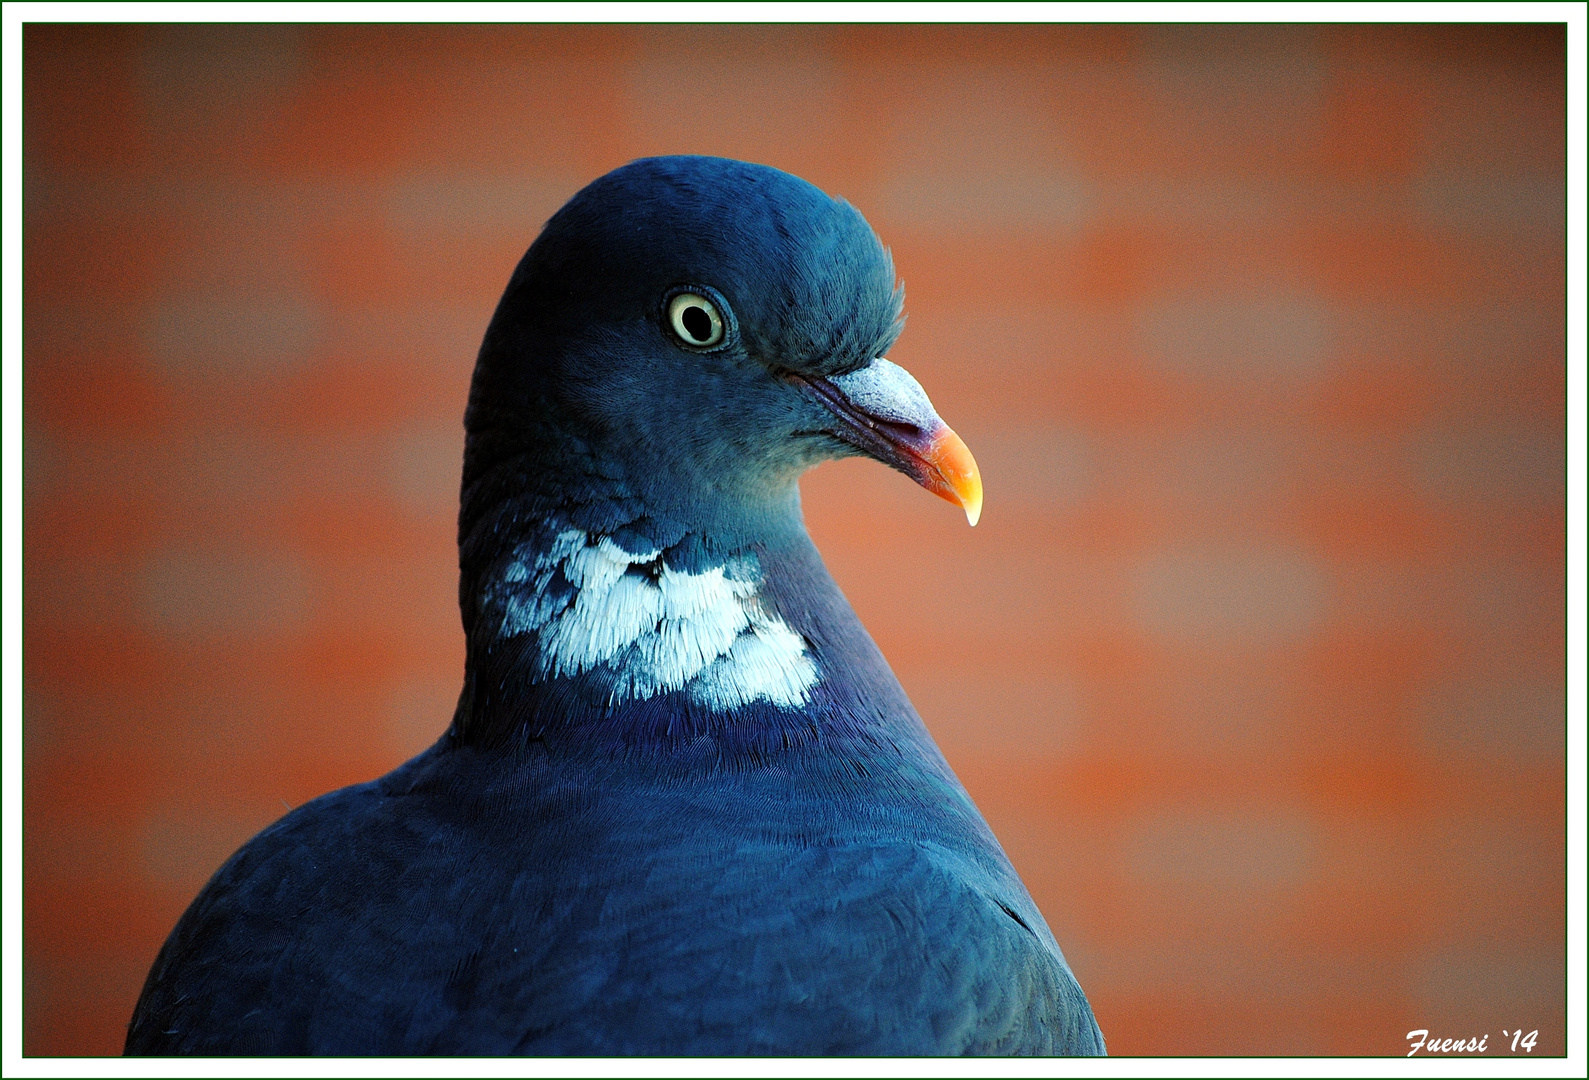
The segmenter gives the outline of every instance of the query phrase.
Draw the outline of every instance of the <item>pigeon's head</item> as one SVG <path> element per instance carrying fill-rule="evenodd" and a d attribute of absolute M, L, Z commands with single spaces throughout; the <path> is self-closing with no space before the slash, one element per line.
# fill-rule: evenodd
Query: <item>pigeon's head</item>
<path fill-rule="evenodd" d="M 859 212 L 803 180 L 769 167 L 707 156 L 641 159 L 593 181 L 554 215 L 517 268 L 487 332 L 471 390 L 465 486 L 507 468 L 565 501 L 578 500 L 581 482 L 615 483 L 662 513 L 687 517 L 754 514 L 781 498 L 787 503 L 799 473 L 821 460 L 858 453 L 876 457 L 965 509 L 973 525 L 981 509 L 980 479 L 965 444 L 939 419 L 919 383 L 883 356 L 900 333 L 902 299 L 889 254 Z M 550 475 L 528 478 L 519 462 L 538 462 Z"/>

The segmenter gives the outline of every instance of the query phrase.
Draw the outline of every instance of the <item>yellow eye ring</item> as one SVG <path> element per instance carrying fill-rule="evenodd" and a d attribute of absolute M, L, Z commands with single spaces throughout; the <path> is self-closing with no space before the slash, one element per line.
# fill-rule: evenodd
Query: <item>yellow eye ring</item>
<path fill-rule="evenodd" d="M 675 334 L 687 345 L 698 348 L 710 347 L 718 344 L 723 340 L 725 333 L 724 321 L 712 301 L 696 293 L 684 292 L 673 297 L 668 304 L 669 322 Z"/>

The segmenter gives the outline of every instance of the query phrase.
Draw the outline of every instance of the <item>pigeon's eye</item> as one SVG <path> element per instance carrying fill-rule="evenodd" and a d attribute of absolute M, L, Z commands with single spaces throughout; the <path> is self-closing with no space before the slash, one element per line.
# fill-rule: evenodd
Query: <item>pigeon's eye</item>
<path fill-rule="evenodd" d="M 668 306 L 669 321 L 673 330 L 684 343 L 695 347 L 709 347 L 722 342 L 725 333 L 724 322 L 713 302 L 696 293 L 684 292 L 673 297 Z"/>

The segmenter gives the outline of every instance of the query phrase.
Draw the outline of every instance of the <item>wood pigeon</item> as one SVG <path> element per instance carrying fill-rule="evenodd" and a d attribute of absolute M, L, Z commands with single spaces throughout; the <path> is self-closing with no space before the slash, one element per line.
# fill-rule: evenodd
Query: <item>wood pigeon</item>
<path fill-rule="evenodd" d="M 434 746 L 382 778 L 328 794 L 289 813 L 228 859 L 184 914 L 155 961 L 128 1029 L 127 1054 L 276 1055 L 1102 1055 L 1105 1045 L 1089 1005 L 1039 910 L 816 552 L 802 521 L 797 477 L 819 461 L 865 453 L 979 516 L 982 490 L 974 460 L 910 375 L 884 357 L 901 330 L 902 297 L 889 254 L 856 209 L 777 169 L 705 156 L 639 159 L 592 182 L 553 216 L 514 272 L 483 339 L 467 406 L 459 536 L 466 675 L 452 724 Z"/>

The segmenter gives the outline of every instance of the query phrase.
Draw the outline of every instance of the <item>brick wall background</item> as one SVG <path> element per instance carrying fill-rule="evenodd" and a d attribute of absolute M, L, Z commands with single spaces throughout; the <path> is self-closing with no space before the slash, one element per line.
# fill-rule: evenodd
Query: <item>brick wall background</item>
<path fill-rule="evenodd" d="M 25 35 L 25 945 L 28 1054 L 115 1054 L 149 963 L 180 912 L 226 854 L 288 807 L 394 767 L 445 729 L 463 670 L 453 535 L 463 407 L 475 350 L 509 272 L 546 217 L 584 182 L 638 155 L 703 151 L 777 164 L 853 201 L 892 247 L 908 293 L 909 328 L 891 356 L 916 374 L 982 463 L 988 504 L 980 527 L 875 462 L 824 465 L 804 482 L 808 522 L 826 558 L 1048 915 L 1117 1053 L 1403 1053 L 1412 1027 L 1454 1036 L 1537 1027 L 1540 1053 L 1562 1051 L 1564 1034 L 1564 34 L 1552 27 L 733 28 L 33 27 Z"/>

